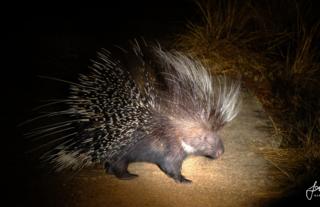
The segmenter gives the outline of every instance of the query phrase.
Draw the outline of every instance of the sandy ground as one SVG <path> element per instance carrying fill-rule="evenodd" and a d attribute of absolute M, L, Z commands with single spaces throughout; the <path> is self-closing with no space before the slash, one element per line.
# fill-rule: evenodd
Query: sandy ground
<path fill-rule="evenodd" d="M 258 101 L 251 95 L 244 93 L 242 108 L 238 117 L 220 132 L 225 145 L 225 153 L 219 160 L 211 160 L 201 157 L 190 157 L 183 164 L 183 174 L 194 182 L 190 184 L 178 184 L 168 177 L 154 165 L 145 163 L 136 163 L 129 166 L 131 172 L 140 175 L 136 179 L 128 181 L 119 180 L 110 175 L 106 175 L 102 169 L 97 168 L 84 170 L 73 176 L 62 174 L 55 176 L 50 175 L 37 177 L 30 181 L 30 188 L 27 196 L 32 206 L 115 206 L 119 207 L 126 206 L 161 206 L 165 207 L 176 206 L 255 206 L 263 204 L 276 191 L 278 183 L 276 179 L 278 171 L 265 160 L 257 151 L 260 147 L 277 147 L 279 140 L 270 133 L 271 124 Z"/>

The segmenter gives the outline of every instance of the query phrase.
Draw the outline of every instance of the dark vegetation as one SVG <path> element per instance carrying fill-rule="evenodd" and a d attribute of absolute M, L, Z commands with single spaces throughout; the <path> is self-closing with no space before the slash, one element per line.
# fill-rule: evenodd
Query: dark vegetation
<path fill-rule="evenodd" d="M 191 21 L 187 26 L 186 32 L 177 37 L 177 47 L 200 58 L 203 62 L 211 67 L 214 73 L 234 76 L 241 75 L 244 82 L 244 86 L 253 91 L 267 112 L 273 126 L 272 130 L 275 136 L 281 136 L 281 143 L 278 147 L 259 149 L 258 152 L 263 154 L 265 158 L 281 172 L 285 179 L 280 179 L 286 187 L 283 193 L 293 193 L 312 185 L 319 176 L 320 148 L 320 74 L 319 50 L 320 48 L 319 31 L 320 18 L 316 14 L 317 6 L 314 1 L 240 1 L 232 0 L 228 1 L 210 0 L 208 1 L 196 1 L 202 20 L 198 21 Z"/>

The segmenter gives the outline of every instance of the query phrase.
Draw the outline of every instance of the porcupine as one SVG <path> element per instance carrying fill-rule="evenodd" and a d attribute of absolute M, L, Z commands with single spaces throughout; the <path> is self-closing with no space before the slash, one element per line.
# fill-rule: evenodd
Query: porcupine
<path fill-rule="evenodd" d="M 80 75 L 78 83 L 71 83 L 69 97 L 65 100 L 68 106 L 67 110 L 52 113 L 48 115 L 60 115 L 69 116 L 68 120 L 44 126 L 34 130 L 31 134 L 47 136 L 60 132 L 67 134 L 51 141 L 55 146 L 43 156 L 47 163 L 51 163 L 57 171 L 70 168 L 79 169 L 97 163 L 101 163 L 108 174 L 112 174 L 121 179 L 130 179 L 138 176 L 127 171 L 128 165 L 133 162 L 149 162 L 158 165 L 160 169 L 177 182 L 192 182 L 181 174 L 182 161 L 189 155 L 199 155 L 214 159 L 220 157 L 224 151 L 224 146 L 217 132 L 225 125 L 235 118 L 239 110 L 239 102 L 240 86 L 239 81 L 229 81 L 224 77 L 213 76 L 199 61 L 178 51 L 165 51 L 158 45 L 153 46 L 144 42 L 133 44 L 130 50 L 121 50 L 131 59 L 130 65 L 114 59 L 109 51 L 103 49 L 98 53 L 98 57 L 93 63 L 89 75 Z"/>

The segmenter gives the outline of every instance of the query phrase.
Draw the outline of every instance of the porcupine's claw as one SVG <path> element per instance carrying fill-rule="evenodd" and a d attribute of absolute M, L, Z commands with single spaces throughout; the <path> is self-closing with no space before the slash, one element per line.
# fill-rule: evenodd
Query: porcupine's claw
<path fill-rule="evenodd" d="M 192 180 L 190 180 L 186 178 L 182 175 L 181 174 L 179 179 L 175 179 L 175 181 L 181 183 L 188 184 L 192 183 Z"/>

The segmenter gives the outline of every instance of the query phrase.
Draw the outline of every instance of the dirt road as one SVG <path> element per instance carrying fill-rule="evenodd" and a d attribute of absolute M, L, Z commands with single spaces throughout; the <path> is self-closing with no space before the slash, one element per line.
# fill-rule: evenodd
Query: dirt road
<path fill-rule="evenodd" d="M 169 178 L 154 165 L 143 163 L 130 164 L 129 170 L 140 176 L 134 180 L 128 181 L 118 180 L 112 176 L 106 175 L 102 169 L 87 169 L 72 177 L 62 174 L 58 176 L 42 176 L 30 181 L 30 189 L 27 195 L 32 206 L 81 206 L 85 207 L 92 206 L 115 206 L 119 207 L 130 206 L 161 206 L 165 207 L 182 206 L 254 206 L 262 204 L 276 191 L 278 183 L 276 179 L 277 170 L 266 161 L 255 151 L 261 147 L 277 146 L 279 142 L 267 129 L 271 126 L 261 106 L 253 96 L 247 93 L 243 97 L 242 109 L 238 117 L 221 131 L 225 146 L 225 154 L 219 159 L 214 161 L 200 157 L 190 157 L 183 164 L 183 175 L 192 180 L 193 184 L 178 184 Z"/>

